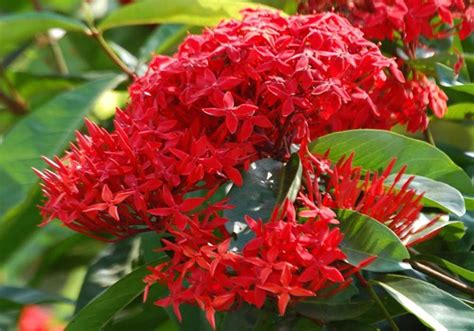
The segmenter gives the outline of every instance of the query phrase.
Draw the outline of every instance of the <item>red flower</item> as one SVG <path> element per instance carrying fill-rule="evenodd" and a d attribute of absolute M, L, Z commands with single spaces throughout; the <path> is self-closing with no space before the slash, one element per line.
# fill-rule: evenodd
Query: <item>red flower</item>
<path fill-rule="evenodd" d="M 286 159 L 289 146 L 334 131 L 361 127 L 388 128 L 397 123 L 406 123 L 413 130 L 425 127 L 427 119 L 425 112 L 417 109 L 410 112 L 404 105 L 410 102 L 410 96 L 403 84 L 403 77 L 392 60 L 384 57 L 376 45 L 364 39 L 362 33 L 342 18 L 333 14 L 282 17 L 277 12 L 246 10 L 241 21 L 226 21 L 198 36 L 188 36 L 174 57 L 158 56 L 152 61 L 146 74 L 135 81 L 130 88 L 130 104 L 124 112 L 117 111 L 114 131 L 110 133 L 87 121 L 88 134 L 77 134 L 77 142 L 63 158 L 50 161 L 51 171 L 37 172 L 43 180 L 43 190 L 47 199 L 42 210 L 46 223 L 56 217 L 73 230 L 105 240 L 121 239 L 143 230 L 163 231 L 169 223 L 182 229 L 189 220 L 189 202 L 196 208 L 199 200 L 185 201 L 189 192 L 211 189 L 229 180 L 240 186 L 242 182 L 241 172 L 255 160 L 267 157 Z M 439 112 L 440 104 L 432 103 L 433 110 Z"/>
<path fill-rule="evenodd" d="M 65 329 L 63 327 L 55 321 L 53 316 L 50 311 L 39 306 L 35 305 L 30 305 L 24 307 L 21 311 L 20 316 L 18 322 L 18 331 L 61 331 Z"/>

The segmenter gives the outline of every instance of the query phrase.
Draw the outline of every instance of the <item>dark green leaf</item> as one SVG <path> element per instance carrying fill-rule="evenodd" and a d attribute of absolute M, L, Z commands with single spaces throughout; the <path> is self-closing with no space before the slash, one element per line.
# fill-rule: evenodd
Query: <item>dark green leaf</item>
<path fill-rule="evenodd" d="M 100 330 L 114 315 L 125 307 L 142 293 L 144 289 L 143 279 L 149 272 L 145 264 L 132 272 L 117 282 L 94 299 L 79 312 L 72 319 L 66 328 L 67 331 Z M 150 265 L 157 265 L 166 259 L 162 259 L 149 264 Z"/>
<path fill-rule="evenodd" d="M 398 171 L 405 163 L 408 167 L 407 171 L 412 174 L 422 176 L 449 184 L 465 194 L 474 194 L 474 188 L 467 174 L 448 157 L 444 152 L 425 142 L 417 140 L 388 131 L 367 129 L 331 133 L 318 139 L 311 144 L 310 150 L 315 153 L 323 154 L 330 149 L 330 159 L 337 161 L 344 155 L 349 156 L 351 152 L 355 152 L 354 166 L 360 166 L 364 169 L 373 171 L 382 169 L 389 163 L 392 158 L 396 157 L 398 161 L 393 171 Z"/>
<path fill-rule="evenodd" d="M 299 156 L 296 154 L 292 154 L 284 169 L 280 181 L 279 179 L 280 185 L 278 193 L 277 202 L 279 204 L 283 203 L 287 199 L 295 201 L 301 185 L 302 165 Z"/>
<path fill-rule="evenodd" d="M 87 26 L 78 20 L 68 17 L 53 13 L 43 12 L 30 12 L 28 13 L 24 13 L 11 15 L 7 15 L 0 17 L 0 54 L 5 54 L 12 51 L 21 46 L 22 43 L 34 37 L 36 34 L 46 32 L 50 29 L 55 28 L 60 28 L 69 31 L 76 31 L 87 32 L 88 30 Z"/>
<path fill-rule="evenodd" d="M 183 39 L 189 29 L 189 26 L 180 24 L 163 24 L 156 28 L 154 32 L 150 35 L 144 45 L 140 48 L 138 57 L 140 62 L 145 62 L 149 60 L 153 52 L 161 54 L 165 53 L 168 49 L 172 47 L 178 42 Z"/>
<path fill-rule="evenodd" d="M 23 203 L 37 183 L 37 176 L 32 172 L 31 167 L 44 168 L 44 163 L 41 159 L 42 155 L 50 157 L 60 153 L 72 138 L 75 130 L 82 126 L 84 116 L 89 112 L 97 98 L 105 91 L 114 87 L 123 80 L 123 76 L 107 75 L 98 80 L 83 84 L 72 90 L 58 96 L 18 122 L 6 137 L 0 147 L 0 200 L 0 221 L 8 213 Z"/>
<path fill-rule="evenodd" d="M 322 299 L 314 300 L 309 299 L 298 303 L 295 308 L 297 312 L 304 316 L 314 319 L 325 321 L 340 321 L 354 318 L 360 316 L 371 308 L 374 302 L 368 301 L 340 302 L 328 302 Z"/>
<path fill-rule="evenodd" d="M 446 292 L 430 284 L 423 281 L 402 276 L 390 275 L 385 277 L 382 281 L 376 282 L 379 284 L 402 305 L 427 325 L 436 330 L 468 330 L 472 328 L 474 317 L 474 310 L 470 307 Z"/>
<path fill-rule="evenodd" d="M 241 10 L 247 8 L 263 7 L 249 2 L 224 0 L 218 1 L 192 0 L 176 0 L 172 1 L 156 0 L 144 0 L 121 8 L 113 12 L 100 23 L 98 27 L 102 31 L 115 27 L 130 25 L 135 25 L 165 23 L 173 23 L 202 26 L 206 26 L 215 25 L 225 18 L 238 17 Z"/>
<path fill-rule="evenodd" d="M 409 253 L 398 237 L 386 226 L 371 217 L 350 210 L 338 209 L 337 214 L 338 218 L 341 222 L 340 226 L 341 232 L 345 235 L 341 247 L 351 264 L 355 265 L 372 256 L 377 257 L 374 261 L 363 269 L 373 271 L 382 272 L 402 270 L 409 268 L 407 264 L 401 262 L 409 257 Z"/>
<path fill-rule="evenodd" d="M 85 277 L 77 300 L 75 312 L 78 312 L 94 298 L 106 289 L 114 284 L 133 270 L 133 266 L 137 261 L 139 257 L 140 247 L 140 238 L 133 237 L 110 245 L 100 253 L 96 260 L 89 268 Z"/>
<path fill-rule="evenodd" d="M 235 207 L 224 211 L 224 216 L 229 219 L 225 226 L 230 233 L 235 233 L 239 239 L 234 242 L 237 249 L 242 249 L 245 244 L 253 237 L 253 232 L 247 226 L 244 216 L 247 215 L 255 219 L 261 218 L 263 221 L 267 221 L 275 207 L 277 201 L 277 197 L 279 186 L 279 179 L 283 170 L 283 163 L 270 159 L 261 159 L 251 164 L 249 170 L 243 174 L 243 184 L 241 187 L 233 186 L 229 194 L 229 204 Z"/>
<path fill-rule="evenodd" d="M 463 197 L 459 191 L 447 184 L 443 183 L 421 176 L 417 176 L 411 181 L 409 188 L 416 190 L 419 194 L 423 194 L 423 203 L 425 206 L 438 207 L 443 210 L 450 212 L 460 217 L 465 214 L 466 210 Z M 403 175 L 400 181 L 395 186 L 399 190 L 412 175 Z M 394 174 L 388 177 L 386 183 L 391 185 L 397 175 Z"/>

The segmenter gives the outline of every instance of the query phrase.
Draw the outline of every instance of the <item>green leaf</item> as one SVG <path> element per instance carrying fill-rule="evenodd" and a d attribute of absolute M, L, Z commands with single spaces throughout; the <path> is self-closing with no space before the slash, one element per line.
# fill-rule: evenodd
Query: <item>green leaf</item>
<path fill-rule="evenodd" d="M 435 214 L 429 214 L 421 213 L 419 217 L 415 222 L 414 227 L 416 229 L 424 229 L 408 236 L 405 240 L 405 244 L 408 246 L 412 246 L 422 241 L 427 237 L 436 232 L 442 229 L 447 227 L 451 227 L 457 239 L 459 239 L 464 233 L 464 226 L 463 222 L 459 221 L 449 221 L 449 215 L 444 215 L 440 216 Z M 431 222 L 434 218 L 438 218 L 435 222 Z"/>
<path fill-rule="evenodd" d="M 65 298 L 58 295 L 54 294 L 47 293 L 33 288 L 22 287 L 0 286 L 0 308 L 5 309 L 8 307 L 20 307 L 24 305 L 45 303 L 60 302 L 71 303 L 71 300 Z"/>
<path fill-rule="evenodd" d="M 469 120 L 474 118 L 474 103 L 464 102 L 460 102 L 462 103 L 456 103 L 448 107 L 448 110 L 444 118 L 446 119 L 457 120 Z"/>
<path fill-rule="evenodd" d="M 286 165 L 279 181 L 280 185 L 277 200 L 278 205 L 282 203 L 287 199 L 294 201 L 296 198 L 301 185 L 302 170 L 302 166 L 300 158 L 297 154 L 292 154 Z"/>
<path fill-rule="evenodd" d="M 62 152 L 72 138 L 75 130 L 82 126 L 84 117 L 89 112 L 97 98 L 105 91 L 114 87 L 123 80 L 124 76 L 106 75 L 99 79 L 83 84 L 72 90 L 59 95 L 18 122 L 12 130 L 5 136 L 4 141 L 0 146 L 0 199 L 0 221 L 9 212 L 14 213 L 14 209 L 18 208 L 26 199 L 38 181 L 36 176 L 31 169 L 32 167 L 43 168 L 44 166 L 41 156 L 51 157 Z"/>
<path fill-rule="evenodd" d="M 397 171 L 406 164 L 410 173 L 446 183 L 456 188 L 464 194 L 474 194 L 474 188 L 468 175 L 448 157 L 445 153 L 428 143 L 387 131 L 367 129 L 336 132 L 321 137 L 313 142 L 310 148 L 311 152 L 322 154 L 330 149 L 330 159 L 336 161 L 344 155 L 349 156 L 353 151 L 355 155 L 353 164 L 372 171 L 381 170 L 389 163 L 392 158 L 396 157 L 398 161 L 393 170 Z"/>
<path fill-rule="evenodd" d="M 468 330 L 472 328 L 474 317 L 474 310 L 453 296 L 429 283 L 419 280 L 397 275 L 388 275 L 382 281 L 376 282 L 380 285 L 402 305 L 409 311 L 415 315 L 423 322 L 427 325 L 436 330 Z"/>
<path fill-rule="evenodd" d="M 414 259 L 424 261 L 432 262 L 440 266 L 445 268 L 450 271 L 474 283 L 474 271 L 466 269 L 447 260 L 437 256 L 426 254 L 415 255 Z"/>
<path fill-rule="evenodd" d="M 143 279 L 149 272 L 148 267 L 161 263 L 165 260 L 164 258 L 149 264 L 141 266 L 117 282 L 94 299 L 88 304 L 78 313 L 74 316 L 66 328 L 67 331 L 100 330 L 114 315 L 125 307 L 142 293 L 144 289 Z"/>
<path fill-rule="evenodd" d="M 83 282 L 77 301 L 75 311 L 77 313 L 95 297 L 132 271 L 134 264 L 138 261 L 140 249 L 140 237 L 133 237 L 110 245 L 101 252 L 94 263 L 89 268 Z"/>
<path fill-rule="evenodd" d="M 163 24 L 158 27 L 153 31 L 139 51 L 139 61 L 143 63 L 149 60 L 153 52 L 160 54 L 166 53 L 166 52 L 180 41 L 186 36 L 186 32 L 191 28 L 189 26 L 181 24 Z"/>
<path fill-rule="evenodd" d="M 41 196 L 39 188 L 37 189 L 33 189 L 34 192 L 29 195 L 25 201 L 25 207 L 2 220 L 0 228 L 0 264 L 6 261 L 16 253 L 18 252 L 20 247 L 28 241 L 35 232 L 39 230 L 38 224 L 40 224 L 42 218 L 37 206 L 40 202 L 40 198 Z M 2 191 L 1 184 L 0 186 L 0 192 Z M 0 171 L 0 178 L 2 176 Z"/>
<path fill-rule="evenodd" d="M 223 19 L 227 18 L 240 17 L 239 11 L 248 8 L 265 7 L 262 5 L 241 1 L 222 0 L 220 1 L 196 0 L 176 0 L 172 1 L 160 0 L 144 0 L 130 5 L 124 6 L 113 12 L 99 24 L 98 29 L 102 31 L 112 28 L 121 26 L 151 24 L 170 23 L 203 26 L 211 26 L 217 24 Z"/>
<path fill-rule="evenodd" d="M 447 184 L 443 183 L 421 176 L 415 176 L 414 178 L 408 187 L 418 192 L 418 194 L 424 194 L 422 203 L 425 206 L 437 207 L 441 209 L 452 213 L 460 217 L 465 214 L 466 210 L 463 196 L 459 191 Z M 400 181 L 395 186 L 399 190 L 412 175 L 407 174 L 402 176 Z M 391 184 L 397 176 L 396 174 L 389 176 L 386 181 L 387 184 Z"/>
<path fill-rule="evenodd" d="M 50 29 L 55 28 L 60 28 L 69 31 L 89 32 L 87 26 L 78 20 L 68 17 L 53 13 L 45 12 L 28 12 L 30 13 L 25 13 L 1 16 L 0 19 L 0 55 L 10 52 L 20 47 L 22 43 L 32 38 L 37 34 L 46 32 Z"/>
<path fill-rule="evenodd" d="M 340 225 L 340 230 L 345 235 L 340 247 L 346 255 L 350 264 L 355 265 L 372 256 L 377 257 L 374 261 L 363 269 L 367 270 L 381 272 L 386 272 L 402 270 L 410 268 L 406 263 L 402 263 L 402 261 L 409 258 L 409 254 L 406 248 L 397 236 L 386 226 L 374 219 L 366 215 L 350 210 L 340 209 L 336 211 Z"/>
<path fill-rule="evenodd" d="M 374 302 L 370 301 L 337 302 L 331 302 L 323 299 L 313 300 L 312 299 L 297 303 L 295 308 L 298 313 L 304 316 L 314 319 L 325 321 L 340 321 L 354 318 L 360 316 L 371 308 Z"/>
<path fill-rule="evenodd" d="M 247 242 L 253 238 L 253 233 L 246 224 L 244 216 L 247 215 L 255 219 L 261 219 L 267 222 L 277 203 L 278 190 L 280 186 L 279 179 L 283 170 L 283 163 L 269 158 L 255 161 L 250 166 L 249 170 L 243 174 L 243 184 L 241 187 L 233 186 L 229 193 L 229 204 L 235 207 L 231 209 L 225 210 L 223 215 L 230 220 L 224 225 L 228 231 L 237 235 L 237 239 L 234 243 L 236 248 L 240 250 L 244 247 Z"/>

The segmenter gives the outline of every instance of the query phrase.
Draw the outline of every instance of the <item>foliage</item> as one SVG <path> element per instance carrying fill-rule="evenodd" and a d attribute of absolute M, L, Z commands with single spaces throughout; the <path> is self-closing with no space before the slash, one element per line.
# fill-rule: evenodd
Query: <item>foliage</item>
<path fill-rule="evenodd" d="M 472 329 L 474 284 L 474 132 L 473 128 L 474 62 L 474 7 L 450 0 L 436 7 L 430 0 L 395 6 L 383 0 L 375 13 L 365 2 L 294 0 L 233 1 L 190 0 L 92 0 L 20 0 L 0 3 L 0 330 L 36 328 L 46 330 L 259 330 L 358 329 Z M 297 10 L 301 13 L 324 13 L 311 16 L 292 16 Z M 326 12 L 332 8 L 348 19 Z"/>

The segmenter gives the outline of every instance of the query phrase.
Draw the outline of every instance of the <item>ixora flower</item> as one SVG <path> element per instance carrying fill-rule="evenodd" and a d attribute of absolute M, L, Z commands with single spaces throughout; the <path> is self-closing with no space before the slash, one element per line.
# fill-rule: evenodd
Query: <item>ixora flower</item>
<path fill-rule="evenodd" d="M 24 307 L 21 311 L 18 322 L 18 331 L 61 331 L 65 329 L 61 324 L 54 320 L 54 317 L 51 311 L 48 310 L 37 305 L 29 305 Z"/>
<path fill-rule="evenodd" d="M 156 283 L 166 284 L 170 291 L 168 296 L 156 301 L 156 305 L 164 307 L 172 306 L 177 317 L 181 320 L 180 305 L 184 303 L 198 305 L 204 310 L 211 326 L 215 328 L 215 311 L 227 311 L 238 307 L 245 303 L 261 308 L 267 301 L 275 301 L 280 315 L 284 315 L 290 305 L 305 298 L 316 296 L 321 297 L 329 296 L 343 289 L 351 283 L 353 274 L 374 260 L 370 258 L 355 266 L 348 263 L 340 245 L 343 238 L 335 211 L 339 209 L 352 210 L 371 217 L 387 226 L 403 241 L 409 244 L 412 236 L 424 230 L 430 223 L 421 227 L 416 224 L 422 207 L 420 203 L 422 196 L 409 188 L 410 180 L 395 190 L 395 185 L 400 181 L 404 172 L 403 167 L 391 184 L 387 185 L 387 179 L 396 161 L 391 162 L 382 173 L 368 173 L 362 179 L 361 168 L 352 166 L 353 155 L 334 164 L 323 156 L 301 153 L 304 181 L 294 202 L 287 200 L 281 205 L 276 206 L 269 220 L 257 220 L 245 217 L 252 238 L 240 250 L 230 249 L 234 239 L 222 226 L 227 220 L 217 213 L 224 205 L 213 206 L 200 221 L 196 219 L 189 222 L 190 226 L 184 229 L 168 228 L 173 240 L 164 239 L 163 251 L 169 252 L 171 259 L 154 267 L 150 267 L 151 274 L 145 278 L 147 288 L 145 296 L 146 300 L 149 287 Z M 423 237 L 417 238 L 416 243 L 427 239 L 434 233 L 428 233 Z"/>
<path fill-rule="evenodd" d="M 308 13 L 319 12 L 334 9 L 348 17 L 355 25 L 363 30 L 367 38 L 380 40 L 387 39 L 391 40 L 400 37 L 406 43 L 418 40 L 420 36 L 430 39 L 446 37 L 458 30 L 462 39 L 466 38 L 474 29 L 473 12 L 474 7 L 470 1 L 454 0 L 376 0 L 353 1 L 343 0 L 332 1 L 308 0 L 301 0 L 299 6 L 299 11 Z"/>
<path fill-rule="evenodd" d="M 183 229 L 190 218 L 192 201 L 185 201 L 185 194 L 200 189 L 212 189 L 229 179 L 238 185 L 242 183 L 241 171 L 254 161 L 268 156 L 284 160 L 289 156 L 289 146 L 335 131 L 354 128 L 373 128 L 388 129 L 396 123 L 407 123 L 410 130 L 423 129 L 427 122 L 426 114 L 415 107 L 407 107 L 412 97 L 404 87 L 404 80 L 394 61 L 383 56 L 377 46 L 363 38 L 362 33 L 346 20 L 334 14 L 283 17 L 278 12 L 246 10 L 241 21 L 234 20 L 226 21 L 200 35 L 187 37 L 174 57 L 158 56 L 152 61 L 146 74 L 135 81 L 130 88 L 130 105 L 123 111 L 117 110 L 114 132 L 110 133 L 87 120 L 88 135 L 77 133 L 77 142 L 65 156 L 48 162 L 52 169 L 37 173 L 43 180 L 43 190 L 47 199 L 42 209 L 46 223 L 57 218 L 73 230 L 104 240 L 117 240 L 142 231 L 163 231 L 165 223 L 174 223 Z"/>

